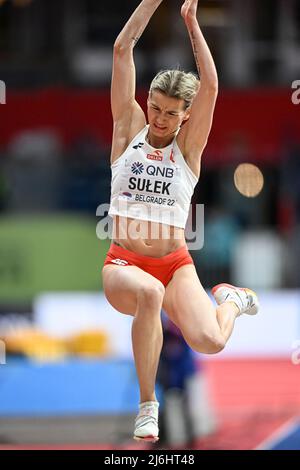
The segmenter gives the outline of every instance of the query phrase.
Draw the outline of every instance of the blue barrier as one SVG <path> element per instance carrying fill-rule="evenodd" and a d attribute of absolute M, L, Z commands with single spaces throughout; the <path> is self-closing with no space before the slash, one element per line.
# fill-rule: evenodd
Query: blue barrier
<path fill-rule="evenodd" d="M 129 360 L 89 360 L 75 359 L 60 363 L 40 364 L 21 359 L 8 359 L 7 365 L 0 366 L 0 416 L 54 416 L 80 414 L 86 415 L 93 414 L 124 414 L 136 412 L 139 399 L 137 379 L 133 362 Z"/>

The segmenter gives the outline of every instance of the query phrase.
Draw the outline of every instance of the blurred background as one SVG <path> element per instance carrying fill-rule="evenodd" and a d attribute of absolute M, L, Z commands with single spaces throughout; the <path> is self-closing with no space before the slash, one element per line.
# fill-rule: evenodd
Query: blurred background
<path fill-rule="evenodd" d="M 56 446 L 109 448 L 130 448 L 133 419 L 137 410 L 138 392 L 130 344 L 130 319 L 119 314 L 110 307 L 102 294 L 101 271 L 109 240 L 96 238 L 97 206 L 109 203 L 110 191 L 109 157 L 112 128 L 109 90 L 114 40 L 139 1 L 61 0 L 0 0 L 0 80 L 6 84 L 6 103 L 0 106 L 0 446 Z M 198 18 L 216 63 L 219 76 L 220 90 L 212 131 L 204 154 L 201 179 L 195 191 L 193 203 L 205 204 L 205 241 L 203 250 L 191 251 L 205 289 L 223 281 L 256 289 L 260 295 L 261 311 L 256 318 L 240 318 L 226 350 L 213 358 L 192 354 L 172 326 L 165 321 L 165 345 L 160 366 L 159 389 L 162 405 L 162 445 L 179 448 L 210 449 L 252 449 L 257 447 L 300 448 L 299 414 L 300 399 L 300 106 L 295 81 L 300 80 L 300 0 L 200 0 Z M 180 67 L 187 71 L 195 69 L 190 43 L 180 15 L 181 0 L 164 0 L 136 47 L 137 99 L 145 110 L 148 85 L 159 69 Z M 259 167 L 264 177 L 264 187 L 256 198 L 243 197 L 235 187 L 233 177 L 236 167 L 242 163 L 251 163 Z M 284 438 L 276 436 L 284 425 Z"/>

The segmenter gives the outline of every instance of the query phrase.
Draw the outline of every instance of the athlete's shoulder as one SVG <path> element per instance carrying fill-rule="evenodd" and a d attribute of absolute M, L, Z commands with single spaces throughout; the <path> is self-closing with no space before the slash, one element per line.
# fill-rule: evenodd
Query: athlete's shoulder
<path fill-rule="evenodd" d="M 111 164 L 115 163 L 123 155 L 132 147 L 136 150 L 139 148 L 139 144 L 141 145 L 144 143 L 147 130 L 147 126 L 143 124 L 142 128 L 141 126 L 137 127 L 130 132 L 128 136 L 125 137 L 121 129 L 114 128 L 114 133 L 111 154 Z"/>
<path fill-rule="evenodd" d="M 114 120 L 113 127 L 113 134 L 111 156 L 111 163 L 118 159 L 126 150 L 132 140 L 145 128 L 146 124 L 146 119 L 145 115 L 140 106 L 135 100 L 132 105 L 128 107 L 127 111 L 118 120 Z"/>

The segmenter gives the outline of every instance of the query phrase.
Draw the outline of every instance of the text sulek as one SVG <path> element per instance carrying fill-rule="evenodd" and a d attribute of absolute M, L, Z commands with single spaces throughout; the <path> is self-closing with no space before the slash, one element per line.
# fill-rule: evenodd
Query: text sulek
<path fill-rule="evenodd" d="M 152 181 L 149 179 L 145 179 L 133 177 L 129 177 L 129 183 L 128 188 L 132 190 L 136 190 L 143 191 L 148 193 L 152 193 L 164 195 L 170 195 L 169 190 L 171 183 L 172 182 Z"/>

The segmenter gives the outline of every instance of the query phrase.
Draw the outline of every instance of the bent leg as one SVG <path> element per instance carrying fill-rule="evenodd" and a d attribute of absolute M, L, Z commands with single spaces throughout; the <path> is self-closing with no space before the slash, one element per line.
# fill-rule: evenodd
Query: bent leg
<path fill-rule="evenodd" d="M 162 346 L 163 338 L 161 319 L 160 314 L 165 290 L 163 284 L 154 277 L 135 266 L 122 266 L 108 265 L 103 268 L 103 282 L 105 295 L 112 306 L 122 313 L 129 314 L 134 316 L 132 327 L 132 342 L 134 358 L 140 387 L 140 399 L 141 403 L 156 400 L 155 393 L 155 382 L 160 354 Z"/>
<path fill-rule="evenodd" d="M 186 341 L 195 351 L 210 354 L 219 352 L 223 349 L 231 334 L 233 329 L 238 310 L 234 303 L 226 303 L 219 306 L 217 312 L 209 297 L 203 288 L 200 282 L 195 269 L 194 265 L 187 265 L 177 270 L 166 289 L 163 306 L 171 320 L 174 322 L 181 331 Z"/>

